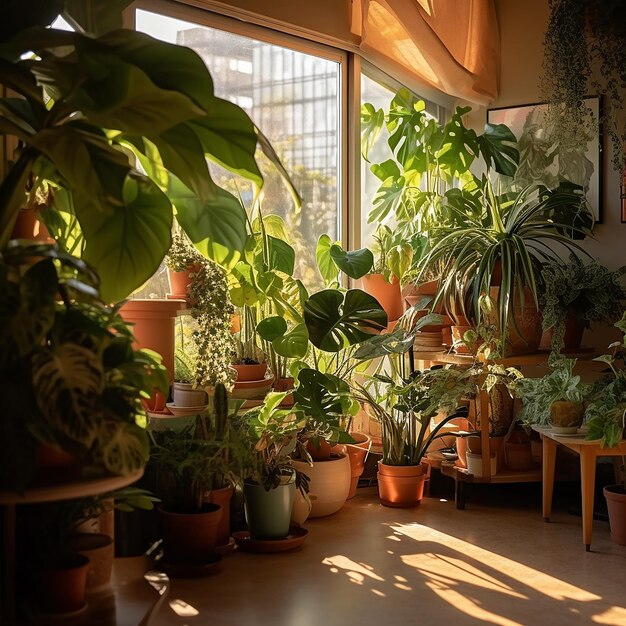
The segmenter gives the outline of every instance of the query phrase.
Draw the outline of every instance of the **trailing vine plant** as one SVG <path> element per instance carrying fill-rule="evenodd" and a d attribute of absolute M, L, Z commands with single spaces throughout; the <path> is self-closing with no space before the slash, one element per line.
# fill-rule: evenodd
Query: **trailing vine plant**
<path fill-rule="evenodd" d="M 626 164 L 626 109 L 625 105 L 626 87 L 626 4 L 621 0 L 549 0 L 550 12 L 544 43 L 544 57 L 542 77 L 540 87 L 544 99 L 553 105 L 549 117 L 560 140 L 566 145 L 572 145 L 588 134 L 590 115 L 583 99 L 591 94 L 604 96 L 604 108 L 601 112 L 601 122 L 611 141 L 613 148 L 612 164 L 617 171 L 622 171 Z"/>

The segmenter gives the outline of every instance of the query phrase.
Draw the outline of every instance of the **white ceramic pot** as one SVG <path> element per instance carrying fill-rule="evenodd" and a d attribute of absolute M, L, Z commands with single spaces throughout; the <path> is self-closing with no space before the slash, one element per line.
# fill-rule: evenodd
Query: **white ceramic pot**
<path fill-rule="evenodd" d="M 482 477 L 482 455 L 467 451 L 467 468 L 469 473 L 477 477 Z M 492 477 L 497 474 L 497 459 L 495 454 L 492 454 L 490 458 L 490 473 Z"/>
<path fill-rule="evenodd" d="M 202 389 L 194 389 L 192 384 L 188 383 L 174 382 L 173 387 L 173 403 L 178 407 L 191 407 L 206 406 L 208 402 L 208 397 L 206 392 Z"/>
<path fill-rule="evenodd" d="M 345 454 L 331 456 L 330 460 L 314 462 L 312 467 L 302 461 L 293 461 L 293 465 L 296 469 L 309 477 L 309 491 L 311 495 L 312 507 L 309 517 L 322 517 L 330 515 L 338 511 L 345 503 L 349 495 L 351 480 L 351 467 L 349 457 Z"/>

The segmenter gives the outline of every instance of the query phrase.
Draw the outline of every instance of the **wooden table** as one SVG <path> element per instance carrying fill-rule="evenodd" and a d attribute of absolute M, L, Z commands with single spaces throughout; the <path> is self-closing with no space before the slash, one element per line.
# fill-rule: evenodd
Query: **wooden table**
<path fill-rule="evenodd" d="M 532 427 L 541 435 L 543 452 L 542 473 L 542 508 L 544 520 L 549 521 L 552 505 L 557 445 L 561 445 L 580 455 L 581 481 L 582 517 L 582 525 L 583 543 L 587 551 L 590 551 L 592 534 L 596 464 L 597 458 L 601 456 L 621 456 L 626 455 L 626 440 L 622 440 L 613 448 L 602 448 L 599 440 L 586 440 L 584 435 L 567 436 L 554 434 L 550 429 L 537 426 Z"/>

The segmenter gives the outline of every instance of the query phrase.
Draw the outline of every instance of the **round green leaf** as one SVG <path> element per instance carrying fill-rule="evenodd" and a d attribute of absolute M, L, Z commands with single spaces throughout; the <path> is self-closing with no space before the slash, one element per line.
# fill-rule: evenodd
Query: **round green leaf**
<path fill-rule="evenodd" d="M 330 256 L 338 268 L 351 278 L 358 279 L 367 274 L 371 269 L 374 263 L 374 258 L 372 253 L 369 249 L 364 248 L 354 251 L 345 251 L 337 244 L 333 244 L 330 248 Z"/>

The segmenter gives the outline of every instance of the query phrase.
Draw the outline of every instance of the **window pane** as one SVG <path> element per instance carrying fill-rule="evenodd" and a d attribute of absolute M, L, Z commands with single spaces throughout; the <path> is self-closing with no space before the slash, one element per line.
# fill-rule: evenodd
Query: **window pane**
<path fill-rule="evenodd" d="M 216 95 L 242 106 L 270 141 L 277 151 L 303 199 L 302 210 L 296 213 L 289 194 L 276 171 L 257 153 L 257 158 L 265 177 L 262 207 L 264 213 L 273 213 L 284 217 L 298 260 L 295 274 L 311 289 L 322 287 L 315 263 L 315 247 L 319 235 L 327 233 L 334 239 L 339 238 L 340 193 L 339 189 L 340 137 L 340 65 L 336 62 L 224 31 L 138 10 L 136 14 L 136 29 L 164 40 L 188 46 L 196 51 L 206 63 L 214 80 Z M 251 186 L 237 178 L 236 192 L 241 193 L 245 203 L 250 203 L 253 197 Z M 212 171 L 219 184 L 233 185 L 232 177 L 222 170 L 212 167 Z"/>

